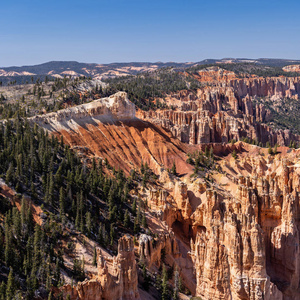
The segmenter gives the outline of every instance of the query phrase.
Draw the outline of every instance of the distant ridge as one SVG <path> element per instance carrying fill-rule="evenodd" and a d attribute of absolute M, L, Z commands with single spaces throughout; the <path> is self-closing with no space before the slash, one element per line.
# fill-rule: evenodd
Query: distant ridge
<path fill-rule="evenodd" d="M 0 68 L 0 77 L 9 77 L 11 79 L 17 76 L 49 76 L 61 78 L 65 76 L 76 76 L 74 77 L 82 76 L 91 77 L 97 79 L 102 79 L 121 76 L 135 75 L 142 72 L 154 71 L 161 68 L 172 67 L 179 69 L 185 69 L 185 68 L 197 65 L 228 63 L 248 63 L 276 67 L 283 67 L 292 64 L 300 64 L 300 60 L 282 59 L 277 59 L 261 58 L 257 59 L 239 58 L 225 58 L 221 59 L 207 59 L 197 62 L 186 62 L 182 63 L 172 62 L 135 62 L 103 64 L 91 63 L 83 63 L 75 61 L 53 61 L 31 66 L 15 66 Z"/>

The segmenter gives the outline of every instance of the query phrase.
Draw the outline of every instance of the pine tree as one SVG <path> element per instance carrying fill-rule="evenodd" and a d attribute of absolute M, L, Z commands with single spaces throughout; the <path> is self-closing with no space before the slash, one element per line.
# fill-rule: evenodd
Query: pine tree
<path fill-rule="evenodd" d="M 90 236 L 91 234 L 92 229 L 91 214 L 90 212 L 87 212 L 85 217 L 86 221 L 86 225 L 87 235 Z"/>
<path fill-rule="evenodd" d="M 48 194 L 48 201 L 52 206 L 54 203 L 54 183 L 53 176 L 52 172 L 49 173 L 49 177 Z"/>
<path fill-rule="evenodd" d="M 59 191 L 59 199 L 60 215 L 62 216 L 65 212 L 65 196 L 63 187 L 61 187 Z"/>
<path fill-rule="evenodd" d="M 37 271 L 41 261 L 41 230 L 40 226 L 37 224 L 36 223 L 34 230 L 34 238 L 33 245 L 34 253 L 33 266 L 33 270 L 36 271 Z M 36 274 L 32 275 L 35 276 L 35 275 Z"/>
<path fill-rule="evenodd" d="M 176 165 L 174 160 L 171 170 L 171 173 L 176 176 L 177 174 Z"/>
<path fill-rule="evenodd" d="M 209 157 L 213 159 L 214 159 L 213 148 L 214 147 L 210 147 L 209 152 Z"/>
<path fill-rule="evenodd" d="M 52 300 L 52 293 L 51 290 L 48 296 L 48 300 Z"/>
<path fill-rule="evenodd" d="M 165 265 L 163 265 L 162 277 L 161 286 L 162 295 L 161 299 L 164 300 L 168 299 L 168 278 L 167 271 Z"/>
<path fill-rule="evenodd" d="M 115 234 L 114 226 L 113 222 L 110 227 L 110 245 L 113 246 Z"/>
<path fill-rule="evenodd" d="M 273 153 L 273 151 L 270 145 L 268 149 L 268 154 L 272 155 Z"/>
<path fill-rule="evenodd" d="M 8 183 L 12 183 L 14 180 L 14 169 L 12 163 L 11 164 L 10 162 L 9 167 L 6 173 L 6 182 Z"/>
<path fill-rule="evenodd" d="M 235 148 L 232 153 L 232 157 L 235 159 L 237 159 L 237 156 Z"/>
<path fill-rule="evenodd" d="M 83 255 L 82 260 L 82 277 L 85 277 L 85 259 Z"/>
<path fill-rule="evenodd" d="M 133 215 L 136 215 L 136 198 L 134 198 L 132 206 L 132 211 Z"/>
<path fill-rule="evenodd" d="M 207 146 L 205 146 L 205 155 L 207 159 L 209 156 L 209 150 Z"/>
<path fill-rule="evenodd" d="M 129 226 L 129 222 L 130 220 L 128 211 L 127 208 L 124 215 L 124 219 L 123 226 L 126 228 L 130 227 Z"/>
<path fill-rule="evenodd" d="M 5 262 L 8 267 L 12 267 L 14 264 L 14 252 L 12 243 L 13 241 L 13 237 L 11 227 L 8 223 L 6 217 L 5 228 L 5 250 L 4 254 L 5 258 Z"/>
<path fill-rule="evenodd" d="M 7 283 L 6 294 L 6 298 L 9 299 L 13 299 L 13 298 L 15 294 L 16 289 L 14 276 L 13 275 L 13 271 L 11 267 L 9 274 Z"/>
<path fill-rule="evenodd" d="M 0 286 L 0 300 L 6 300 L 6 285 L 4 281 L 3 280 Z"/>
<path fill-rule="evenodd" d="M 145 212 L 143 213 L 142 222 L 142 226 L 145 230 L 147 227 L 147 222 L 145 214 Z"/>
<path fill-rule="evenodd" d="M 60 260 L 56 259 L 56 264 L 55 268 L 54 277 L 56 283 L 56 287 L 60 281 L 60 276 L 61 278 L 60 271 L 59 261 Z"/>
<path fill-rule="evenodd" d="M 174 300 L 178 300 L 179 298 L 178 299 L 179 295 L 178 297 L 179 289 L 179 273 L 177 269 L 175 270 L 174 279 L 174 285 L 173 294 L 172 296 Z"/>
<path fill-rule="evenodd" d="M 134 234 L 138 234 L 139 230 L 140 232 L 140 227 L 139 222 L 137 217 L 135 217 L 134 222 Z"/>
<path fill-rule="evenodd" d="M 96 266 L 97 266 L 97 254 L 96 247 L 94 247 L 93 260 L 93 265 Z"/>
<path fill-rule="evenodd" d="M 103 245 L 104 241 L 103 236 L 103 230 L 102 223 L 100 223 L 98 230 L 98 241 L 100 245 Z"/>

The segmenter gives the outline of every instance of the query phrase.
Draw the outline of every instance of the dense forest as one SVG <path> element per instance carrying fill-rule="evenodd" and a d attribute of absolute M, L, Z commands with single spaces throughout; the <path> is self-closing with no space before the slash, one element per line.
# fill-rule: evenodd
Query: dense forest
<path fill-rule="evenodd" d="M 209 67 L 217 66 L 223 69 L 234 72 L 240 77 L 242 78 L 246 76 L 250 76 L 252 74 L 262 77 L 276 77 L 280 76 L 291 77 L 295 77 L 299 76 L 299 73 L 293 72 L 287 72 L 283 71 L 281 67 L 276 66 L 272 66 L 262 65 L 251 63 L 235 63 L 231 64 L 227 63 L 220 63 L 216 64 L 199 65 L 195 66 L 186 69 L 186 72 L 190 74 L 194 74 L 199 71 Z"/>
<path fill-rule="evenodd" d="M 130 199 L 129 190 L 140 182 L 145 186 L 152 175 L 147 165 L 143 164 L 141 170 L 133 170 L 130 177 L 126 178 L 123 172 L 110 167 L 106 161 L 82 162 L 73 150 L 53 136 L 49 137 L 47 133 L 35 126 L 31 127 L 29 123 L 20 119 L 1 123 L 0 130 L 0 171 L 1 177 L 8 185 L 16 190 L 17 194 L 13 202 L 1 195 L 0 249 L 1 277 L 0 299 L 10 299 L 17 295 L 26 299 L 32 299 L 34 295 L 40 294 L 46 296 L 52 288 L 64 284 L 61 269 L 76 281 L 84 278 L 84 261 L 74 260 L 74 266 L 70 269 L 64 265 L 63 250 L 59 245 L 70 233 L 77 234 L 83 234 L 115 253 L 117 238 L 126 232 L 133 234 L 146 230 L 147 226 L 144 211 L 145 207 L 140 199 Z M 32 210 L 32 204 L 40 206 L 43 212 L 41 224 L 35 222 Z M 16 208 L 15 203 L 21 203 L 20 211 Z"/>
<path fill-rule="evenodd" d="M 166 68 L 153 72 L 143 73 L 137 76 L 119 77 L 105 80 L 109 85 L 105 90 L 105 95 L 111 95 L 118 91 L 124 91 L 128 93 L 128 97 L 135 105 L 143 110 L 146 110 L 158 108 L 165 108 L 164 104 L 153 100 L 157 98 L 164 98 L 169 93 L 173 93 L 178 91 L 187 89 L 190 90 L 196 90 L 201 87 L 201 83 L 191 77 L 185 77 L 180 73 L 171 68 Z"/>

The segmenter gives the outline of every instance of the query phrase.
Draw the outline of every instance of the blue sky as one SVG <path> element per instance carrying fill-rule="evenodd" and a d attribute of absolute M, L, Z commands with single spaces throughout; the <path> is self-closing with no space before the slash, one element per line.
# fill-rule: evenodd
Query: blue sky
<path fill-rule="evenodd" d="M 299 19 L 300 1 L 292 0 L 279 1 L 259 0 L 198 1 L 190 0 L 183 1 L 155 0 L 80 0 L 51 0 L 16 0 L 12 1 L 2 0 L 0 4 L 0 66 L 23 65 L 37 64 L 53 60 L 71 60 L 100 63 L 143 61 L 175 61 L 179 62 L 198 61 L 208 58 L 240 57 L 255 58 L 265 57 L 272 58 L 287 58 L 300 59 L 300 23 Z"/>

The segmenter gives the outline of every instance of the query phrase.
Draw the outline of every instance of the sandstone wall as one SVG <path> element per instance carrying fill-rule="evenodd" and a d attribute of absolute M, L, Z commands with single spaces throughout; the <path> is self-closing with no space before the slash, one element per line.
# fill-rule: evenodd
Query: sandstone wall
<path fill-rule="evenodd" d="M 286 97 L 298 99 L 300 91 L 300 77 L 292 78 L 278 77 L 280 78 L 252 78 L 234 79 L 223 82 L 218 82 L 211 86 L 207 86 L 198 90 L 196 94 L 186 93 L 179 92 L 168 100 L 168 104 L 176 103 L 176 110 L 151 111 L 139 111 L 137 116 L 141 118 L 155 123 L 171 131 L 173 135 L 180 139 L 184 143 L 197 144 L 213 142 L 227 142 L 233 139 L 239 140 L 243 137 L 247 137 L 258 141 L 264 143 L 268 141 L 272 144 L 288 145 L 292 139 L 300 142 L 300 137 L 292 134 L 290 130 L 275 130 L 265 124 L 270 120 L 271 112 L 265 106 L 254 101 L 257 97 L 267 97 L 273 100 Z"/>
<path fill-rule="evenodd" d="M 125 300 L 140 299 L 138 288 L 138 279 L 137 268 L 135 258 L 133 240 L 128 234 L 118 240 L 118 255 L 113 258 L 113 270 L 109 271 L 105 260 L 100 251 L 98 251 L 98 260 L 97 264 L 98 270 L 98 274 L 95 278 L 78 283 L 76 286 L 66 285 L 61 288 L 61 292 L 63 293 L 63 299 L 66 299 L 69 294 L 71 300 L 76 300 L 80 299 L 85 300 L 99 300 L 106 299 Z"/>

